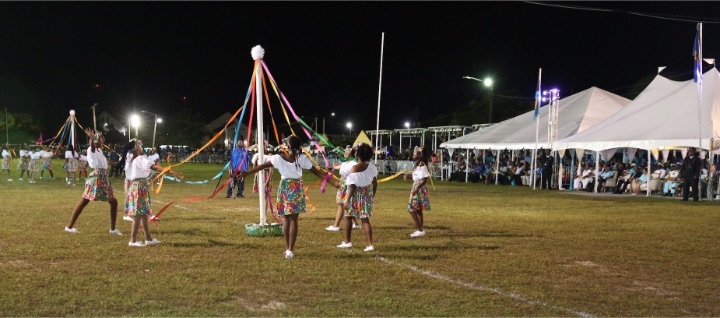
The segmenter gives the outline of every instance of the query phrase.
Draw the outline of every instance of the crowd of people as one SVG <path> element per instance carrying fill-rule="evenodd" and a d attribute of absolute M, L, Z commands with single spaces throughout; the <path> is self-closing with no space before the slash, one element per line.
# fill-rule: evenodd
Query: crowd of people
<path fill-rule="evenodd" d="M 691 195 L 696 201 L 701 197 L 708 197 L 708 193 L 719 195 L 718 190 L 720 164 L 708 165 L 708 161 L 699 157 L 695 148 L 688 148 L 687 156 L 683 159 L 681 155 L 671 154 L 666 162 L 650 161 L 652 173 L 648 173 L 648 159 L 643 156 L 637 156 L 627 163 L 623 163 L 620 155 L 608 161 L 601 160 L 597 170 L 592 157 L 587 156 L 573 162 L 568 154 L 558 163 L 564 171 L 563 184 L 565 189 L 594 192 L 596 185 L 599 192 L 636 195 L 650 188 L 652 193 L 664 196 L 682 196 L 684 201 Z M 444 176 L 450 181 L 508 185 L 512 186 L 521 185 L 532 185 L 531 156 L 520 156 L 512 158 L 507 154 L 502 154 L 498 163 L 493 152 L 485 152 L 484 160 L 471 151 L 468 159 L 461 150 L 452 154 L 444 153 Z M 537 155 L 535 185 L 543 189 L 557 188 L 557 178 L 553 178 L 556 162 L 550 150 L 544 150 Z M 569 171 L 572 166 L 576 167 L 576 171 Z"/>

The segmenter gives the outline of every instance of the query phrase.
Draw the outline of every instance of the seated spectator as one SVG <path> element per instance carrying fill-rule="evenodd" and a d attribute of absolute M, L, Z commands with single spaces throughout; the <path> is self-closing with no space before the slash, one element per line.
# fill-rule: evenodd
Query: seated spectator
<path fill-rule="evenodd" d="M 515 182 L 511 185 L 524 185 L 523 182 L 522 177 L 527 175 L 527 174 L 524 168 L 524 163 L 521 162 L 517 164 L 515 171 L 512 177 L 513 177 L 513 182 Z"/>
<path fill-rule="evenodd" d="M 648 181 L 648 169 L 644 168 L 642 173 L 639 177 L 635 178 L 634 179 L 632 183 L 632 191 L 631 195 L 636 195 L 639 193 L 640 189 L 643 184 L 647 185 Z"/>
<path fill-rule="evenodd" d="M 606 180 L 611 178 L 615 176 L 616 171 L 612 170 L 611 165 L 606 163 L 602 168 L 599 174 L 598 181 L 598 192 L 602 192 L 604 185 Z"/>
<path fill-rule="evenodd" d="M 636 172 L 635 173 L 636 164 L 632 162 L 630 169 L 624 170 L 622 175 L 618 177 L 618 183 L 616 187 L 616 192 L 615 190 L 614 194 L 621 194 L 625 192 L 625 191 L 632 182 L 635 176 Z"/>
<path fill-rule="evenodd" d="M 582 172 L 575 176 L 574 183 L 574 189 L 579 191 L 587 189 L 589 184 L 594 178 L 595 174 L 593 170 L 589 164 L 585 164 Z"/>
<path fill-rule="evenodd" d="M 678 182 L 679 177 L 680 179 L 680 171 L 677 164 L 670 164 L 670 171 L 665 177 L 665 181 L 663 189 L 663 196 L 674 196 L 677 188 Z"/>

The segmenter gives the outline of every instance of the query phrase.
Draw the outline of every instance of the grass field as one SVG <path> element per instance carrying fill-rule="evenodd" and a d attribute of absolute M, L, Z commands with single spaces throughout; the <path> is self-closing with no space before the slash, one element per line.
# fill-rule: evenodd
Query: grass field
<path fill-rule="evenodd" d="M 10 183 L 0 178 L 0 316 L 720 316 L 720 271 L 720 215 L 717 202 L 682 202 L 674 199 L 621 196 L 600 197 L 516 187 L 438 182 L 431 191 L 432 210 L 426 213 L 427 237 L 409 238 L 415 229 L 406 208 L 411 181 L 396 180 L 379 184 L 373 223 L 376 252 L 364 253 L 364 232 L 353 232 L 354 247 L 348 251 L 336 249 L 344 234 L 324 231 L 335 215 L 334 188 L 325 193 L 310 189 L 310 198 L 318 210 L 302 215 L 294 260 L 285 260 L 283 238 L 255 238 L 245 235 L 244 225 L 259 221 L 257 195 L 251 193 L 252 181 L 246 180 L 246 199 L 226 199 L 223 193 L 214 199 L 181 203 L 166 210 L 158 226 L 150 226 L 154 237 L 162 241 L 162 245 L 142 248 L 128 248 L 130 223 L 118 218 L 118 227 L 125 236 L 109 236 L 108 204 L 91 202 L 76 223 L 80 235 L 62 231 L 82 193 L 82 186 L 69 187 L 63 182 L 64 172 L 58 169 L 55 180 L 42 180 L 33 185 L 16 180 Z M 187 197 L 209 196 L 216 184 L 192 185 L 166 181 L 161 193 L 153 196 L 156 211 L 165 203 Z M 187 164 L 178 168 L 190 180 L 202 180 L 215 175 L 221 165 Z M 116 190 L 122 196 L 122 179 L 112 180 Z M 306 174 L 306 184 L 315 184 L 316 177 Z"/>

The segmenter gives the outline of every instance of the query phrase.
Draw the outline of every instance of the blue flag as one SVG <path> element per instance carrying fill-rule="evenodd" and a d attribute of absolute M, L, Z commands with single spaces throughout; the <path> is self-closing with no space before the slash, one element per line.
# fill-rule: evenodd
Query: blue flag
<path fill-rule="evenodd" d="M 694 68 L 694 83 L 702 83 L 702 41 L 700 31 L 700 25 L 698 22 L 697 28 L 693 51 L 694 63 L 695 63 Z"/>

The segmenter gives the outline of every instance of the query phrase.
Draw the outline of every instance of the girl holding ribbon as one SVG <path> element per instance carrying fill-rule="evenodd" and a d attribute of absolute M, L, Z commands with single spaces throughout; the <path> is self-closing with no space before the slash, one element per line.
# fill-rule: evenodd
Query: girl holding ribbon
<path fill-rule="evenodd" d="M 306 155 L 302 154 L 300 138 L 295 135 L 292 135 L 284 140 L 285 145 L 290 149 L 287 153 L 272 155 L 268 162 L 262 163 L 247 171 L 241 171 L 239 175 L 243 178 L 249 174 L 255 173 L 263 169 L 274 167 L 281 175 L 281 180 L 278 190 L 276 204 L 278 216 L 284 217 L 283 230 L 286 248 L 284 259 L 292 259 L 294 255 L 295 244 L 298 231 L 298 218 L 299 214 L 305 212 L 306 204 L 306 199 L 304 191 L 304 184 L 302 178 L 303 169 L 309 170 L 319 178 L 324 179 L 325 175 L 317 169 Z"/>
<path fill-rule="evenodd" d="M 340 231 L 340 223 L 344 214 L 344 210 L 342 206 L 347 192 L 346 179 L 352 168 L 352 167 L 358 163 L 355 157 L 355 149 L 349 145 L 344 149 L 344 157 L 345 161 L 335 168 L 338 169 L 340 176 L 340 181 L 336 196 L 336 202 L 338 207 L 334 224 L 327 227 L 326 230 L 336 232 Z M 353 218 L 354 224 L 351 229 L 360 229 L 357 219 Z"/>
<path fill-rule="evenodd" d="M 23 175 L 25 175 L 28 179 L 29 177 L 29 173 L 28 169 L 30 160 L 29 154 L 27 150 L 21 149 L 19 153 L 19 155 L 17 169 L 20 173 L 19 178 L 20 181 L 23 181 Z"/>
<path fill-rule="evenodd" d="M 127 244 L 132 247 L 141 247 L 152 245 L 160 244 L 160 241 L 151 237 L 148 224 L 148 218 L 152 213 L 149 180 L 152 171 L 163 172 L 162 166 L 155 162 L 156 158 L 150 158 L 144 154 L 142 141 L 136 139 L 128 144 L 125 149 L 132 147 L 131 153 L 125 153 L 125 165 L 124 169 L 126 177 L 125 188 L 125 214 L 133 218 L 132 224 L 131 237 L 130 242 Z M 145 236 L 144 242 L 136 241 L 140 224 L 142 225 Z M 183 174 L 177 173 L 170 169 L 168 173 L 181 179 Z"/>
<path fill-rule="evenodd" d="M 102 150 L 105 139 L 101 132 L 87 128 L 85 131 L 87 135 L 90 146 L 87 150 L 87 158 L 89 166 L 94 169 L 88 176 L 85 183 L 85 188 L 80 201 L 75 208 L 72 214 L 69 222 L 65 228 L 65 232 L 76 233 L 80 233 L 74 226 L 74 225 L 79 216 L 90 201 L 104 201 L 109 203 L 110 207 L 110 229 L 109 233 L 115 235 L 122 235 L 122 233 L 116 229 L 117 207 L 117 202 L 112 185 L 108 176 L 108 163 Z"/>
<path fill-rule="evenodd" d="M 369 219 L 373 213 L 374 198 L 377 188 L 377 176 L 378 172 L 375 166 L 369 163 L 374 152 L 372 147 L 361 142 L 356 148 L 358 163 L 352 167 L 350 172 L 347 176 L 345 183 L 347 184 L 347 193 L 343 201 L 340 206 L 345 212 L 346 221 L 345 234 L 346 240 L 336 247 L 341 248 L 347 248 L 352 247 L 351 237 L 352 227 L 352 219 L 361 218 L 365 230 L 367 246 L 363 251 L 368 252 L 374 250 L 372 239 L 372 228 Z"/>
<path fill-rule="evenodd" d="M 7 171 L 8 179 L 7 181 L 13 181 L 11 177 L 10 170 L 11 158 L 10 149 L 8 145 L 7 148 L 2 150 L 2 163 L 1 167 L 2 171 Z"/>
<path fill-rule="evenodd" d="M 413 158 L 415 161 L 415 165 L 412 172 L 413 186 L 410 193 L 410 197 L 408 205 L 408 209 L 416 225 L 417 229 L 414 233 L 410 234 L 411 237 L 418 237 L 425 236 L 424 225 L 424 212 L 431 209 L 429 197 L 429 191 L 426 184 L 430 176 L 427 166 L 428 153 L 424 147 L 416 147 L 414 149 Z"/>

